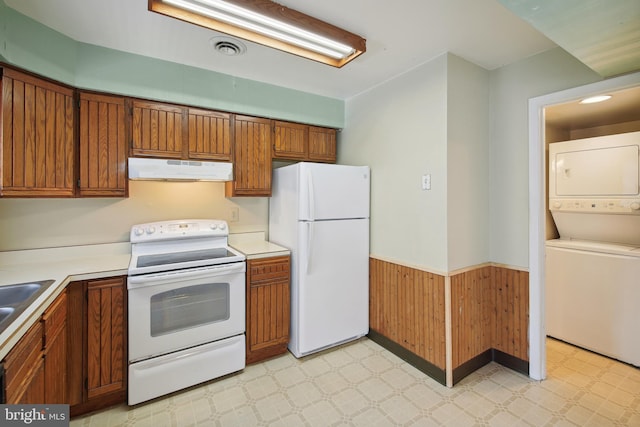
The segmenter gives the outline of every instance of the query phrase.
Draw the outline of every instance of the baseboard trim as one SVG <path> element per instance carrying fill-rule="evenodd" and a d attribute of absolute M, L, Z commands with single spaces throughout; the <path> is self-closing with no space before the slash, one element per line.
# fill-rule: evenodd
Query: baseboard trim
<path fill-rule="evenodd" d="M 367 337 L 421 371 L 441 384 L 446 386 L 446 371 L 438 367 L 412 352 L 386 337 L 375 331 L 370 329 Z"/>
<path fill-rule="evenodd" d="M 493 353 L 492 349 L 489 349 L 471 359 L 454 369 L 453 370 L 453 383 L 454 385 L 467 376 L 493 360 Z"/>
<path fill-rule="evenodd" d="M 458 383 L 467 376 L 487 364 L 493 361 L 522 374 L 529 376 L 529 362 L 508 354 L 496 349 L 489 349 L 464 363 L 453 370 L 453 385 Z M 441 384 L 446 386 L 446 371 L 438 367 L 386 337 L 375 331 L 370 329 L 367 337 L 421 371 Z"/>
<path fill-rule="evenodd" d="M 529 376 L 530 372 L 530 366 L 528 361 L 524 360 L 508 354 L 496 349 L 492 349 L 493 355 L 493 361 L 494 361 L 502 365 L 515 371 Z"/>

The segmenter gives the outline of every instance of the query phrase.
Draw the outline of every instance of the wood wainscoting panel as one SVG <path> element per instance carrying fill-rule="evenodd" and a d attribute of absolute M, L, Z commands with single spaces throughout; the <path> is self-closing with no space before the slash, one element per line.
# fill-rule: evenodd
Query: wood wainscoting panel
<path fill-rule="evenodd" d="M 494 294 L 492 284 L 492 266 L 487 266 L 457 274 L 451 277 L 452 347 L 452 368 L 454 369 L 492 348 L 493 326 L 492 320 L 496 316 L 492 316 L 494 304 L 493 300 Z"/>
<path fill-rule="evenodd" d="M 376 259 L 370 257 L 370 328 L 376 332 L 443 370 L 446 368 L 445 330 L 445 308 L 444 277 L 420 270 Z"/>
<path fill-rule="evenodd" d="M 524 361 L 529 361 L 529 345 L 528 338 L 529 316 L 529 272 L 522 271 L 496 266 L 491 266 L 494 290 L 494 300 L 495 308 L 494 312 L 492 346 L 495 349 Z"/>

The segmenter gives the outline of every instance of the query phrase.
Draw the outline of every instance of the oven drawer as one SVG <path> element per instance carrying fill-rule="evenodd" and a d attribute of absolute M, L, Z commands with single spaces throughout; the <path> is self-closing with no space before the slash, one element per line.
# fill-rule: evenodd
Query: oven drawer
<path fill-rule="evenodd" d="M 129 369 L 128 404 L 132 405 L 191 386 L 234 372 L 241 370 L 245 367 L 245 338 L 244 334 L 173 353 L 148 360 L 130 364 Z"/>

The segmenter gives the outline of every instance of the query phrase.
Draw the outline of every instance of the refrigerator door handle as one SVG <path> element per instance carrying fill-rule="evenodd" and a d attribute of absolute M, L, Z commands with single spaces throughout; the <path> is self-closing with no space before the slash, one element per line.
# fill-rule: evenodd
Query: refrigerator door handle
<path fill-rule="evenodd" d="M 309 274 L 311 269 L 311 264 L 312 252 L 314 237 L 314 222 L 307 222 L 308 235 L 307 236 L 307 247 L 305 263 L 305 268 L 306 274 Z"/>
<path fill-rule="evenodd" d="M 307 172 L 308 193 L 309 213 L 309 219 L 314 222 L 315 219 L 315 199 L 314 195 L 313 174 L 310 168 Z"/>

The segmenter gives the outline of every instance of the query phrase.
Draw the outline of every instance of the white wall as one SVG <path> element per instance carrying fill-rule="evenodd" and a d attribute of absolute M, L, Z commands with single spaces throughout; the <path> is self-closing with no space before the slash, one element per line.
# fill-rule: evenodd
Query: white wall
<path fill-rule="evenodd" d="M 452 54 L 443 55 L 364 93 L 346 101 L 346 126 L 340 137 L 338 158 L 341 163 L 369 164 L 372 172 L 371 254 L 434 271 L 446 272 L 488 261 L 524 268 L 528 268 L 528 98 L 600 80 L 598 75 L 559 47 L 490 72 L 482 69 Z M 432 191 L 420 190 L 420 176 L 425 173 L 432 174 Z"/>
<path fill-rule="evenodd" d="M 447 216 L 446 212 L 447 194 L 447 111 L 447 55 L 443 55 L 346 101 L 346 125 L 340 136 L 338 147 L 338 161 L 344 164 L 365 164 L 371 166 L 371 254 L 404 263 L 439 271 L 447 271 Z M 421 191 L 421 175 L 430 172 L 432 179 L 432 191 Z"/>
<path fill-rule="evenodd" d="M 490 203 L 491 208 L 490 223 L 490 260 L 499 263 L 527 268 L 529 263 L 529 215 L 529 178 L 528 161 L 529 139 L 528 116 L 528 102 L 530 98 L 601 80 L 600 76 L 560 48 L 556 48 L 490 72 L 491 104 Z"/>
<path fill-rule="evenodd" d="M 0 199 L 0 251 L 119 242 L 129 241 L 129 230 L 133 224 L 170 219 L 205 218 L 224 219 L 229 222 L 231 232 L 266 231 L 268 226 L 267 220 L 268 206 L 266 198 L 224 198 L 224 183 L 189 182 L 181 183 L 164 182 L 130 181 L 129 198 L 33 199 Z M 230 222 L 232 208 L 239 208 L 239 222 Z"/>
<path fill-rule="evenodd" d="M 479 264 L 489 261 L 489 199 L 490 195 L 489 180 L 490 148 L 489 125 L 489 72 L 482 68 L 454 55 L 448 55 L 447 105 L 447 143 L 448 147 L 447 162 L 447 217 L 448 249 L 448 271 Z"/>

